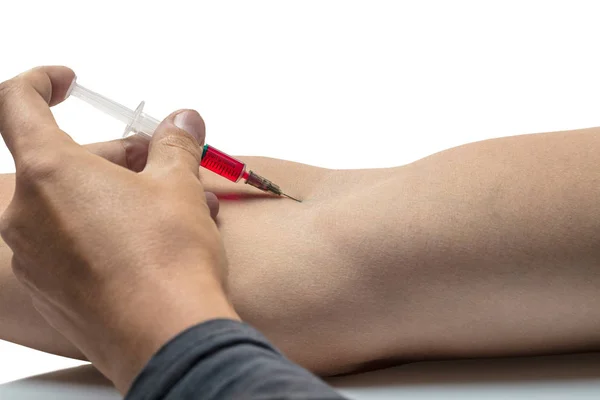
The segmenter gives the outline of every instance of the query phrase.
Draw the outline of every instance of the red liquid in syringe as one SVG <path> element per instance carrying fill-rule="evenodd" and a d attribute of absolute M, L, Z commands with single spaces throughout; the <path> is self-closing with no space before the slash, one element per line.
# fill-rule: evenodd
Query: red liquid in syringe
<path fill-rule="evenodd" d="M 249 175 L 246 169 L 246 165 L 242 162 L 215 148 L 206 144 L 203 149 L 203 153 L 200 165 L 205 168 L 233 182 L 238 182 L 241 178 L 248 179 Z"/>

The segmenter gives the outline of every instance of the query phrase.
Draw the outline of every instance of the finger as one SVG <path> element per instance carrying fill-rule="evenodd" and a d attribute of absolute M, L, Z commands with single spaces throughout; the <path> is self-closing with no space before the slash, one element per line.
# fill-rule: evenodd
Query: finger
<path fill-rule="evenodd" d="M 125 138 L 111 141 L 89 144 L 84 147 L 92 153 L 106 159 L 111 162 L 136 172 L 142 171 L 145 167 L 148 153 L 149 140 L 145 137 L 141 135 L 133 135 Z"/>
<path fill-rule="evenodd" d="M 156 171 L 167 172 L 188 172 L 193 174 L 194 176 L 199 177 L 199 166 L 201 159 L 201 146 L 204 142 L 205 134 L 205 127 L 204 122 L 200 115 L 195 111 L 189 110 L 184 110 L 172 114 L 163 121 L 156 130 L 151 140 L 148 155 L 147 165 L 144 171 L 152 172 Z"/>
<path fill-rule="evenodd" d="M 71 84 L 75 78 L 74 72 L 67 67 L 41 67 L 31 70 L 0 84 L 0 132 L 17 163 L 23 153 L 35 151 L 51 142 L 58 144 L 62 141 L 70 141 L 69 137 L 58 128 L 51 112 L 49 106 L 60 103 L 65 97 Z"/>
<path fill-rule="evenodd" d="M 215 220 L 218 214 L 220 205 L 217 197 L 214 193 L 210 192 L 205 192 L 206 200 L 207 204 L 209 208 L 211 217 Z"/>
<path fill-rule="evenodd" d="M 142 171 L 146 163 L 148 144 L 148 140 L 144 137 L 133 135 L 126 138 L 105 142 L 90 144 L 85 146 L 90 152 L 116 164 L 136 172 Z M 218 214 L 220 205 L 217 196 L 211 192 L 205 192 L 206 200 L 212 218 L 215 220 Z"/>

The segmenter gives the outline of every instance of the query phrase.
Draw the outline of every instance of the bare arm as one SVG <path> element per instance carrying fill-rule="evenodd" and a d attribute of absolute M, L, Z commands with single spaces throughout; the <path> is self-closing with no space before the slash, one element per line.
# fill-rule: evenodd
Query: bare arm
<path fill-rule="evenodd" d="M 490 356 L 586 350 L 596 348 L 600 323 L 600 212 L 597 205 L 600 198 L 600 129 L 521 136 L 486 141 L 453 148 L 400 168 L 353 171 L 314 171 L 307 167 L 295 174 L 288 170 L 295 167 L 275 161 L 248 160 L 259 170 L 293 188 L 306 202 L 300 205 L 287 201 L 247 201 L 242 205 L 223 203 L 222 226 L 230 255 L 232 291 L 240 313 L 261 328 L 298 360 L 320 371 L 342 372 L 376 360 Z M 319 176 L 311 186 L 291 176 L 305 177 L 311 173 Z M 268 202 L 258 218 L 250 217 Z"/>
<path fill-rule="evenodd" d="M 341 373 L 368 367 L 380 361 L 550 353 L 597 349 L 600 323 L 600 233 L 599 191 L 600 128 L 495 139 L 450 149 L 402 167 L 388 169 L 332 171 L 273 159 L 245 158 L 251 167 L 305 200 L 301 205 L 290 200 L 263 198 L 248 186 L 230 184 L 205 173 L 206 188 L 222 195 L 219 222 L 230 260 L 230 290 L 239 315 L 262 331 L 295 361 L 323 374 Z M 64 355 L 78 355 L 39 318 L 10 275 L 10 251 L 3 246 L 0 253 L 0 338 Z M 1 207 L 5 207 L 12 194 L 12 176 L 2 177 Z"/>

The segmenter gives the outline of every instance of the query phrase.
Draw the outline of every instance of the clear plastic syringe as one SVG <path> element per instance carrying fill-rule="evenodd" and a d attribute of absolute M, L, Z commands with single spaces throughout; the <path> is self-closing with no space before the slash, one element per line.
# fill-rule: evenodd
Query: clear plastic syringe
<path fill-rule="evenodd" d="M 74 82 L 67 96 L 74 96 L 126 124 L 126 128 L 123 137 L 132 134 L 141 134 L 150 139 L 160 122 L 142 111 L 146 102 L 142 101 L 136 109 L 132 110 Z M 266 192 L 280 196 L 284 196 L 299 202 L 301 201 L 283 192 L 278 185 L 252 171 L 247 171 L 245 163 L 207 144 L 203 148 L 203 152 L 200 165 L 205 168 L 233 182 L 238 182 L 242 179 L 248 184 Z"/>

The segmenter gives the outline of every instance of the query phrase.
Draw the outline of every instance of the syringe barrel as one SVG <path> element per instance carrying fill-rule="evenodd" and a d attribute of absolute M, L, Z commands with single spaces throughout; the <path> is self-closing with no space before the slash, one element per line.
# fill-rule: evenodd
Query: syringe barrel
<path fill-rule="evenodd" d="M 67 95 L 76 97 L 111 116 L 125 123 L 129 124 L 132 120 L 134 116 L 134 112 L 128 108 L 80 85 L 75 82 Z"/>
<path fill-rule="evenodd" d="M 138 114 L 136 109 L 136 114 L 133 119 L 127 127 L 124 134 L 124 137 L 128 136 L 133 133 L 142 134 L 146 136 L 147 138 L 151 138 L 160 123 L 161 122 L 148 115 L 142 112 Z"/>
<path fill-rule="evenodd" d="M 149 138 L 151 138 L 160 122 L 143 112 L 144 102 L 141 102 L 135 110 L 131 110 L 126 107 L 80 85 L 75 82 L 70 89 L 68 95 L 72 95 L 79 98 L 100 110 L 127 124 L 124 134 L 126 136 L 132 133 L 142 134 Z M 203 151 L 202 157 L 200 165 L 205 168 L 233 182 L 238 182 L 241 178 L 248 179 L 249 175 L 246 171 L 246 164 L 211 146 L 205 145 Z"/>
<path fill-rule="evenodd" d="M 248 175 L 246 171 L 246 165 L 242 162 L 215 148 L 209 145 L 204 145 L 202 157 L 200 165 L 205 168 L 233 182 L 238 182 L 243 177 Z"/>

